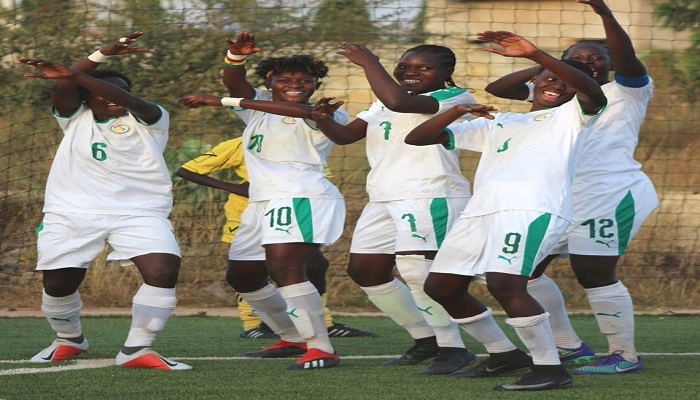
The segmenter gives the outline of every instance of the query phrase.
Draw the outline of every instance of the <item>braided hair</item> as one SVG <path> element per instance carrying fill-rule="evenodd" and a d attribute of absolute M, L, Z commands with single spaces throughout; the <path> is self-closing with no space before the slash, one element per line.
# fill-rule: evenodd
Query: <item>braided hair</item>
<path fill-rule="evenodd" d="M 424 53 L 437 54 L 442 67 L 448 69 L 454 69 L 456 65 L 456 57 L 454 52 L 449 48 L 444 46 L 428 44 L 416 46 L 407 50 L 403 53 L 402 57 L 409 52 Z M 455 87 L 457 86 L 450 75 L 444 80 L 445 86 Z"/>

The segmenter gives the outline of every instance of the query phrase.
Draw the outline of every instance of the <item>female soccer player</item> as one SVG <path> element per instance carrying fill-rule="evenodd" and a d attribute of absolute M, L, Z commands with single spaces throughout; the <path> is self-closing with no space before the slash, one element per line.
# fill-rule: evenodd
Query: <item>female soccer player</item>
<path fill-rule="evenodd" d="M 425 284 L 425 291 L 443 306 L 456 322 L 489 350 L 490 357 L 484 364 L 487 369 L 498 369 L 504 360 L 491 348 L 502 335 L 489 310 L 478 300 L 468 293 L 469 284 L 476 278 L 485 278 L 489 291 L 501 305 L 509 317 L 506 322 L 513 327 L 532 355 L 533 370 L 514 383 L 497 386 L 496 390 L 542 390 L 569 386 L 572 382 L 571 376 L 561 364 L 546 313 L 538 302 L 527 293 L 527 282 L 537 264 L 548 254 L 568 227 L 572 211 L 571 189 L 576 161 L 589 126 L 606 105 L 606 98 L 599 86 L 591 77 L 592 73 L 586 65 L 575 61 L 561 62 L 542 51 L 524 38 L 509 32 L 489 32 L 478 33 L 477 38 L 502 46 L 485 50 L 508 57 L 525 57 L 544 67 L 535 80 L 534 98 L 530 113 L 488 114 L 495 109 L 489 106 L 470 104 L 458 105 L 416 127 L 406 138 L 406 142 L 415 145 L 440 144 L 444 147 L 469 149 L 482 153 L 475 177 L 474 195 L 450 231 L 435 259 Z M 460 123 L 452 123 L 467 112 L 486 117 Z M 568 101 L 577 93 L 575 101 Z"/>
<path fill-rule="evenodd" d="M 369 200 L 356 225 L 351 243 L 348 273 L 377 307 L 408 331 L 416 343 L 403 355 L 384 364 L 389 365 L 411 365 L 436 357 L 429 367 L 419 372 L 423 375 L 442 375 L 454 372 L 476 360 L 476 356 L 464 347 L 458 326 L 451 321 L 443 308 L 424 293 L 423 284 L 433 259 L 451 225 L 470 198 L 469 182 L 461 173 L 457 152 L 436 146 L 420 148 L 404 144 L 405 135 L 416 125 L 456 104 L 474 102 L 468 90 L 457 87 L 451 78 L 456 62 L 454 53 L 447 47 L 435 45 L 422 45 L 406 50 L 393 70 L 394 80 L 378 61 L 378 57 L 361 44 L 341 43 L 339 53 L 362 68 L 378 100 L 345 127 L 329 118 L 317 121 L 321 131 L 338 144 L 349 144 L 366 137 L 366 152 L 371 169 L 367 177 Z M 407 286 L 393 276 L 394 264 Z"/>
<path fill-rule="evenodd" d="M 129 259 L 136 265 L 144 281 L 133 299 L 132 325 L 125 343 L 116 358 L 116 364 L 124 367 L 153 368 L 167 370 L 189 370 L 189 365 L 164 358 L 150 348 L 157 333 L 161 331 L 177 303 L 175 290 L 180 264 L 180 250 L 168 217 L 172 208 L 171 179 L 162 154 L 168 140 L 169 118 L 166 110 L 131 93 L 131 81 L 119 72 L 96 69 L 107 57 L 146 50 L 128 47 L 143 33 L 134 32 L 106 46 L 68 68 L 52 61 L 35 58 L 24 58 L 19 61 L 40 70 L 24 76 L 55 80 L 51 92 L 52 110 L 64 134 L 54 159 L 47 181 L 43 220 L 38 232 L 38 270 L 42 271 L 44 288 L 42 310 L 58 338 L 48 347 L 34 356 L 31 362 L 57 362 L 87 351 L 88 343 L 83 335 L 79 316 L 82 306 L 78 289 L 84 278 L 89 264 L 109 245 L 112 250 L 107 259 L 122 260 Z"/>
<path fill-rule="evenodd" d="M 340 360 L 329 340 L 324 318 L 321 296 L 312 283 L 306 279 L 306 267 L 321 245 L 332 243 L 341 236 L 345 218 L 345 203 L 339 191 L 325 176 L 326 158 L 333 144 L 318 129 L 312 120 L 310 98 L 321 84 L 319 80 L 327 75 L 328 68 L 323 62 L 308 55 L 266 58 L 257 65 L 254 72 L 265 81 L 268 92 L 253 87 L 246 79 L 245 57 L 258 51 L 253 34 L 240 31 L 234 41 L 227 39 L 228 49 L 222 78 L 232 97 L 224 98 L 201 94 L 186 95 L 179 101 L 190 107 L 228 105 L 247 125 L 242 135 L 250 185 L 248 206 L 241 216 L 240 228 L 231 243 L 227 281 L 256 311 L 263 321 L 282 337 L 280 341 L 258 352 L 247 354 L 252 357 L 281 357 L 304 354 L 290 369 L 312 369 L 338 366 Z M 334 104 L 333 119 L 343 124 L 347 119 L 347 113 L 338 108 L 343 102 Z M 268 271 L 278 288 L 268 282 Z"/>

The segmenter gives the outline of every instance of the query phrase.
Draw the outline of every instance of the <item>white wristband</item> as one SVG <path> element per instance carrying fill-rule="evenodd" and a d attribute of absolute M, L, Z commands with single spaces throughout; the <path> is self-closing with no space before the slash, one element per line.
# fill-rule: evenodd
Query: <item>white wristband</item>
<path fill-rule="evenodd" d="M 91 54 L 87 57 L 90 61 L 92 61 L 96 63 L 102 63 L 106 61 L 110 56 L 104 55 L 99 49 Z"/>
<path fill-rule="evenodd" d="M 227 52 L 226 58 L 227 57 L 232 60 L 238 61 L 245 60 L 247 57 L 247 55 L 240 55 L 231 53 L 229 49 Z"/>
<path fill-rule="evenodd" d="M 224 106 L 233 107 L 240 107 L 240 103 L 243 98 L 242 98 L 223 97 L 221 100 L 221 104 Z"/>

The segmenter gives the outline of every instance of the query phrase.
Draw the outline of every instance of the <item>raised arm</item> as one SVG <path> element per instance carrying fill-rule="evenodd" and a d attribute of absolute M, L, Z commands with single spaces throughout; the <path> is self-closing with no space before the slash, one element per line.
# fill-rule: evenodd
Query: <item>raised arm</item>
<path fill-rule="evenodd" d="M 95 78 L 82 72 L 72 70 L 60 64 L 47 60 L 35 58 L 22 58 L 18 61 L 36 67 L 40 72 L 23 74 L 26 77 L 36 77 L 46 79 L 64 79 L 84 88 L 89 91 L 92 95 L 101 97 L 110 101 L 124 108 L 146 123 L 155 123 L 161 116 L 161 111 L 159 107 L 152 103 L 146 101 L 126 90 L 116 85 L 105 80 Z"/>
<path fill-rule="evenodd" d="M 220 180 L 212 177 L 194 172 L 182 167 L 181 167 L 176 171 L 176 175 L 182 178 L 197 184 L 222 190 L 244 197 L 249 197 L 249 182 L 234 183 Z"/>
<path fill-rule="evenodd" d="M 500 31 L 496 32 L 489 31 L 477 33 L 477 38 L 497 44 L 503 48 L 485 48 L 484 50 L 507 57 L 522 57 L 532 60 L 556 75 L 565 83 L 576 91 L 578 100 L 584 112 L 588 114 L 594 114 L 600 111 L 606 104 L 607 100 L 602 90 L 596 81 L 581 71 L 558 60 L 540 49 L 522 37 L 510 32 Z"/>
<path fill-rule="evenodd" d="M 495 119 L 489 112 L 496 111 L 495 107 L 479 104 L 461 104 L 454 106 L 442 113 L 434 116 L 415 127 L 404 139 L 405 143 L 420 146 L 435 144 L 440 144 L 444 145 L 448 144 L 449 138 L 445 130 L 447 126 L 454 122 L 466 113 L 470 113 L 478 117 L 484 117 L 490 119 Z"/>
<path fill-rule="evenodd" d="M 530 93 L 530 88 L 525 84 L 530 81 L 541 71 L 542 67 L 540 66 L 535 66 L 508 74 L 490 83 L 485 87 L 485 91 L 497 97 L 516 100 L 528 100 Z"/>
<path fill-rule="evenodd" d="M 224 59 L 223 82 L 229 92 L 230 96 L 250 99 L 254 97 L 255 93 L 253 86 L 247 81 L 246 76 L 245 59 L 247 56 L 257 52 L 261 49 L 255 46 L 255 36 L 247 32 L 239 32 L 236 37 L 235 41 L 229 38 L 225 38 L 228 50 Z"/>
<path fill-rule="evenodd" d="M 643 64 L 636 55 L 633 45 L 629 36 L 616 19 L 607 4 L 602 0 L 577 0 L 578 3 L 587 4 L 601 17 L 606 35 L 607 42 L 614 71 L 626 77 L 632 78 L 642 76 L 647 73 L 646 69 Z"/>
<path fill-rule="evenodd" d="M 318 127 L 330 140 L 336 144 L 342 145 L 354 143 L 365 137 L 366 137 L 367 125 L 366 121 L 358 118 L 346 125 L 341 124 L 329 117 L 336 108 L 335 104 L 331 103 L 332 97 L 325 97 L 318 100 L 314 105 L 312 111 L 312 117 L 316 122 Z"/>
<path fill-rule="evenodd" d="M 439 108 L 438 102 L 434 99 L 428 96 L 414 96 L 409 93 L 395 81 L 392 77 L 379 62 L 379 58 L 362 44 L 344 42 L 337 46 L 341 49 L 337 53 L 342 55 L 355 64 L 363 68 L 366 77 L 373 92 L 382 103 L 392 111 L 406 113 L 412 113 L 433 114 L 437 112 Z"/>
<path fill-rule="evenodd" d="M 135 52 L 142 52 L 147 50 L 146 48 L 136 47 L 128 47 L 133 43 L 144 33 L 136 31 L 122 37 L 96 51 L 87 57 L 76 62 L 70 67 L 71 70 L 86 73 L 96 69 L 111 56 L 123 55 Z M 58 115 L 64 116 L 69 115 L 76 110 L 83 100 L 79 91 L 79 85 L 69 80 L 59 79 L 54 82 L 51 91 L 51 96 L 52 104 Z"/>

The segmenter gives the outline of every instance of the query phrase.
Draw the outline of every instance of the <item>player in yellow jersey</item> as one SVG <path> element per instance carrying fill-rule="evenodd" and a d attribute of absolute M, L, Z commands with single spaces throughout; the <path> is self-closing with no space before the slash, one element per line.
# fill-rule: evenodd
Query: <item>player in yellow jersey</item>
<path fill-rule="evenodd" d="M 224 207 L 226 222 L 222 228 L 222 242 L 230 243 L 235 235 L 241 221 L 239 217 L 248 204 L 248 175 L 243 155 L 242 140 L 238 137 L 220 143 L 208 151 L 186 163 L 176 172 L 177 176 L 198 184 L 224 190 L 230 193 Z M 326 326 L 330 337 L 346 337 L 377 336 L 373 333 L 364 331 L 334 322 L 329 309 L 326 305 L 326 281 L 325 276 L 329 265 L 328 261 L 319 250 L 307 269 L 308 278 L 314 285 L 322 296 Z M 254 312 L 247 302 L 238 296 L 237 300 L 239 312 L 242 323 L 242 331 L 240 336 L 244 338 L 261 338 L 265 339 L 278 337 Z M 215 172 L 232 168 L 241 181 L 237 183 L 220 180 L 209 175 Z"/>

